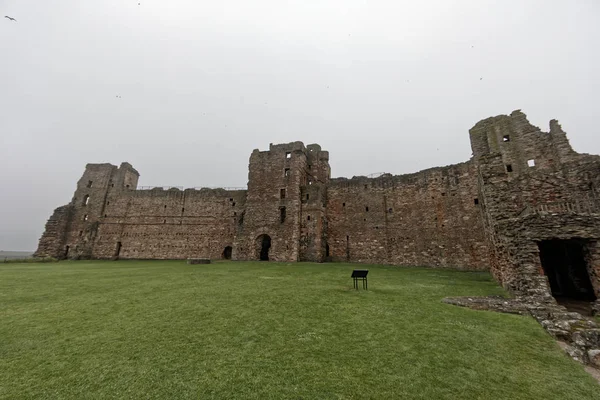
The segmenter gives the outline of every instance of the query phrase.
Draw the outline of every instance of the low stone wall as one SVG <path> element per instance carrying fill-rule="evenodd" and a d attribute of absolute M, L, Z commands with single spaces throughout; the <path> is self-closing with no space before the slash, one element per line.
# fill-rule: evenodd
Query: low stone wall
<path fill-rule="evenodd" d="M 187 264 L 210 264 L 211 262 L 211 260 L 206 258 L 188 258 L 187 260 Z"/>

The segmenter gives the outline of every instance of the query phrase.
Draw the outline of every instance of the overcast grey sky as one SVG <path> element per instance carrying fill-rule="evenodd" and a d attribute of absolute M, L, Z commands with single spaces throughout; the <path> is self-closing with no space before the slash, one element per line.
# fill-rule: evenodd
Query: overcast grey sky
<path fill-rule="evenodd" d="M 141 174 L 140 185 L 216 186 L 246 186 L 248 157 L 254 148 L 267 149 L 269 144 L 300 140 L 307 144 L 317 142 L 329 151 L 333 177 L 361 175 L 384 171 L 398 174 L 465 161 L 471 154 L 467 130 L 483 118 L 522 109 L 534 124 L 547 131 L 549 118 L 559 119 L 577 152 L 600 153 L 598 130 L 600 82 L 600 2 L 596 0 L 562 1 L 503 1 L 252 0 L 0 0 L 0 14 L 17 18 L 17 23 L 2 17 L 0 24 L 0 250 L 34 250 L 52 209 L 69 202 L 86 163 L 129 161 Z"/>

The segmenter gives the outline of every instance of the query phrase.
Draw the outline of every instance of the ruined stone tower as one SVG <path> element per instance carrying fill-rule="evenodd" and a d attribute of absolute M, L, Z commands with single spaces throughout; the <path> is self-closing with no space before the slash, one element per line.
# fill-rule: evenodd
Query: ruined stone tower
<path fill-rule="evenodd" d="M 316 144 L 305 147 L 300 141 L 286 144 L 271 145 L 267 151 L 254 150 L 250 158 L 248 188 L 244 218 L 235 241 L 233 257 L 237 259 L 254 259 L 279 261 L 322 260 L 323 232 L 322 228 L 325 205 L 325 188 L 329 178 L 330 170 L 328 162 L 328 153 L 324 151 Z M 314 205 L 316 200 L 320 200 L 318 206 Z M 314 199 L 309 203 L 311 193 Z"/>

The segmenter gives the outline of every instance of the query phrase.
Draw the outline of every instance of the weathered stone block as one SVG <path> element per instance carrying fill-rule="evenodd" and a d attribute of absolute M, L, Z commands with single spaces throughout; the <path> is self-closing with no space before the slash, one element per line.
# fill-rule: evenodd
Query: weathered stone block
<path fill-rule="evenodd" d="M 211 262 L 211 260 L 206 258 L 189 258 L 187 261 L 188 264 L 210 264 Z"/>

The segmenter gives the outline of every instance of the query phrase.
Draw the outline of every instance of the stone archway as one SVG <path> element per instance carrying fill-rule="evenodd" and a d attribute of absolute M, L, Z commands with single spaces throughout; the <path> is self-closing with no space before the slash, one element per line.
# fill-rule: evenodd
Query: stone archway
<path fill-rule="evenodd" d="M 230 260 L 232 256 L 232 246 L 226 246 L 222 254 L 222 258 L 228 260 Z"/>
<path fill-rule="evenodd" d="M 257 258 L 262 261 L 269 261 L 269 253 L 271 246 L 271 238 L 268 234 L 264 234 L 259 236 L 256 240 L 256 244 Z"/>

